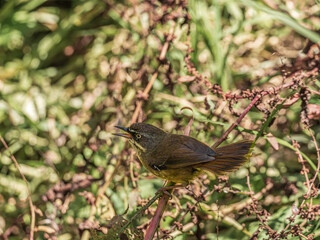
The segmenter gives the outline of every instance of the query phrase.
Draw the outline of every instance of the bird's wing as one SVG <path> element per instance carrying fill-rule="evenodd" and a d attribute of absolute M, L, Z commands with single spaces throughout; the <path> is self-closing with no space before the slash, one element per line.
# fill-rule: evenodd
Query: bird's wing
<path fill-rule="evenodd" d="M 175 135 L 175 138 L 172 138 L 172 144 L 167 144 L 167 149 L 163 149 L 170 153 L 165 160 L 164 158 L 161 165 L 160 163 L 160 169 L 169 168 L 173 169 L 180 168 L 207 162 L 214 160 L 217 153 L 212 149 L 208 146 L 191 137 L 180 135 Z"/>

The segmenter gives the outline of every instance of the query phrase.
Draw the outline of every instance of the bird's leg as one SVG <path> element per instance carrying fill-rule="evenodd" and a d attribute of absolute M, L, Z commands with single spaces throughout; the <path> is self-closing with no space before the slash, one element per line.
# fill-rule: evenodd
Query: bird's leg
<path fill-rule="evenodd" d="M 179 184 L 171 186 L 161 187 L 158 191 L 160 190 L 161 191 L 173 190 L 172 189 L 187 187 L 186 186 L 188 185 L 182 184 Z"/>
<path fill-rule="evenodd" d="M 164 186 L 166 185 L 167 185 L 167 180 L 162 188 L 158 189 L 157 193 L 162 192 L 167 195 L 171 198 L 172 198 L 172 194 L 167 190 L 172 190 L 178 188 L 182 188 L 187 186 L 187 184 L 178 184 L 170 186 Z"/>

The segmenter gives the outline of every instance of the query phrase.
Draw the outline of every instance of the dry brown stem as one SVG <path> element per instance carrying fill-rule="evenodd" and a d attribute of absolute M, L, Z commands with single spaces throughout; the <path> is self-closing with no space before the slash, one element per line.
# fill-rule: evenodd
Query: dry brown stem
<path fill-rule="evenodd" d="M 28 182 L 21 170 L 18 162 L 12 153 L 11 153 L 9 148 L 4 139 L 0 135 L 0 139 L 5 148 L 7 149 L 14 164 L 19 173 L 26 185 L 27 190 L 28 194 L 28 198 L 30 209 L 31 215 L 30 234 L 30 238 L 28 239 L 32 240 L 34 239 L 35 223 L 35 208 L 32 201 L 30 188 L 29 187 Z"/>
<path fill-rule="evenodd" d="M 148 99 L 148 95 L 151 89 L 153 84 L 157 78 L 159 74 L 159 69 L 165 59 L 166 54 L 168 50 L 170 42 L 173 40 L 174 35 L 174 31 L 176 23 L 173 21 L 172 21 L 168 37 L 167 36 L 166 41 L 163 46 L 160 54 L 159 61 L 160 63 L 155 71 L 152 76 L 150 80 L 144 90 L 142 94 L 143 97 L 144 95 L 144 99 Z M 144 100 L 142 99 L 138 100 L 137 101 L 135 110 L 132 116 L 131 123 L 131 124 L 136 123 Z"/>

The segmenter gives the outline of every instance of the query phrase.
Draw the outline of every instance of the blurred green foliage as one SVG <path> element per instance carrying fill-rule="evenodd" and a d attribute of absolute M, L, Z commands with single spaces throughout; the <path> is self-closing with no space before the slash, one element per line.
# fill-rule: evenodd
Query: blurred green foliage
<path fill-rule="evenodd" d="M 143 90 L 158 66 L 159 51 L 171 26 L 169 21 L 160 22 L 155 18 L 180 7 L 162 8 L 161 2 L 127 1 L 98 0 L 82 1 L 9 0 L 0 2 L 0 134 L 5 139 L 28 181 L 34 204 L 38 210 L 36 220 L 36 239 L 90 239 L 90 227 L 78 227 L 87 220 L 96 221 L 102 226 L 107 226 L 115 216 L 127 213 L 125 218 L 130 219 L 139 207 L 162 186 L 162 180 L 153 178 L 143 169 L 126 142 L 111 135 L 114 125 L 129 125 L 139 92 Z M 319 42 L 319 29 L 320 5 L 310 1 L 258 1 L 190 0 L 186 9 L 181 10 L 190 15 L 191 21 L 182 25 L 183 19 L 178 18 L 173 40 L 165 58 L 170 62 L 171 69 L 166 65 L 159 68 L 159 73 L 147 100 L 143 102 L 143 113 L 139 118 L 171 132 L 182 134 L 192 114 L 186 110 L 179 114 L 181 107 L 188 106 L 192 108 L 195 118 L 190 135 L 210 145 L 238 118 L 230 113 L 227 102 L 210 92 L 202 82 L 178 82 L 179 77 L 188 75 L 184 58 L 187 52 L 188 30 L 190 26 L 190 44 L 193 50 L 191 57 L 196 69 L 213 83 L 218 83 L 225 92 L 279 86 L 285 81 L 281 76 L 281 66 L 292 63 L 301 53 L 308 39 Z M 313 166 L 308 165 L 310 179 L 314 176 L 317 160 L 316 148 L 311 136 L 300 120 L 301 100 L 288 108 L 279 110 L 272 125 L 264 129 L 264 133 L 268 133 L 275 137 L 279 145 L 279 150 L 275 150 L 266 137 L 258 139 L 253 158 L 242 168 L 231 176 L 227 183 L 221 183 L 213 176 L 203 176 L 191 186 L 198 191 L 207 185 L 210 191 L 219 184 L 241 191 L 247 191 L 246 174 L 250 176 L 253 191 L 258 192 L 266 186 L 266 180 L 274 182 L 275 187 L 258 199 L 261 207 L 271 214 L 267 223 L 275 230 L 280 231 L 288 224 L 288 217 L 292 216 L 292 205 L 300 206 L 306 192 L 305 177 L 299 173 L 302 167 L 289 137 L 298 141 L 300 150 Z M 188 213 L 181 223 L 189 228 L 183 232 L 173 231 L 174 239 L 195 239 L 199 235 L 207 239 L 248 239 L 248 235 L 255 233 L 260 223 L 249 209 L 228 212 L 225 219 L 219 219 L 219 211 L 243 201 L 248 200 L 249 196 L 225 191 L 215 192 L 204 201 L 208 206 L 216 207 L 217 212 L 203 208 L 192 214 Z M 27 189 L 5 148 L 1 147 L 0 166 L 0 234 L 9 234 L 10 239 L 26 238 L 30 230 L 30 210 L 27 200 Z M 243 121 L 240 127 L 229 135 L 228 142 L 256 136 L 266 118 L 265 114 L 253 108 Z M 161 226 L 168 231 L 183 214 L 183 209 L 194 200 L 191 193 L 186 190 L 180 190 L 170 203 Z M 42 198 L 55 183 L 69 183 L 89 176 L 96 180 L 84 188 L 80 187 L 58 196 L 51 201 Z M 314 221 L 309 221 L 302 234 L 320 234 L 319 215 L 315 215 Z M 146 212 L 132 223 L 132 229 L 148 222 L 155 210 L 155 204 Z M 320 120 L 313 120 L 311 129 L 320 146 Z M 305 86 L 319 92 L 320 86 L 319 79 L 306 79 Z M 232 106 L 236 112 L 240 112 L 249 104 L 250 100 L 242 100 Z M 78 195 L 85 190 L 93 194 L 97 208 L 83 195 Z M 278 95 L 286 99 L 291 94 L 300 90 L 284 90 Z M 320 105 L 319 95 L 311 94 L 310 103 Z M 301 223 L 305 220 L 298 215 L 294 223 Z M 258 239 L 267 238 L 266 231 L 262 231 Z M 263 103 L 268 108 L 270 98 L 266 97 Z M 189 225 L 196 216 L 199 224 Z M 320 204 L 319 199 L 313 199 L 313 205 Z"/>

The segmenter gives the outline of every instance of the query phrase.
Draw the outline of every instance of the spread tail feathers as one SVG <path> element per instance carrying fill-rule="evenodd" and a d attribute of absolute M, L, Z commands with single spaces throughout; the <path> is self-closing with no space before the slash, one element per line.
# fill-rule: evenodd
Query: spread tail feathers
<path fill-rule="evenodd" d="M 218 155 L 215 156 L 215 160 L 204 164 L 199 165 L 200 169 L 207 170 L 217 175 L 223 175 L 229 172 L 231 172 L 237 169 L 246 162 L 246 161 L 250 156 L 249 152 L 253 141 L 244 140 L 239 142 L 227 145 L 214 149 Z"/>

